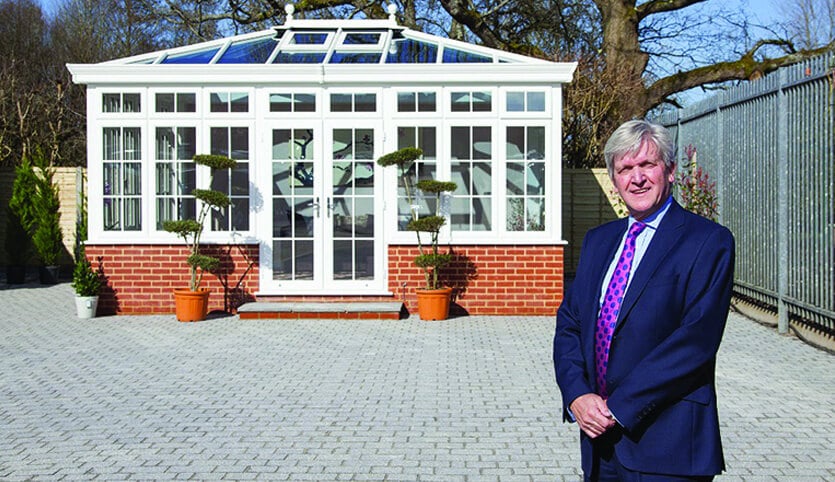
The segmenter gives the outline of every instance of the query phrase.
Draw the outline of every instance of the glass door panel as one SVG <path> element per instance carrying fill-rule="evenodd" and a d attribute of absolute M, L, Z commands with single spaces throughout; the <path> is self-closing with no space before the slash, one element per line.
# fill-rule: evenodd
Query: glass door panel
<path fill-rule="evenodd" d="M 350 282 L 359 286 L 366 286 L 377 279 L 377 242 L 374 237 L 378 229 L 375 224 L 377 205 L 375 198 L 376 183 L 375 142 L 375 128 L 333 128 L 331 139 L 332 167 L 330 187 L 328 195 L 329 211 L 331 216 L 329 257 L 331 268 L 327 274 L 329 280 Z"/>
<path fill-rule="evenodd" d="M 314 152 L 315 141 L 313 129 L 295 128 L 277 128 L 272 130 L 271 156 L 272 160 L 272 277 L 274 281 L 300 281 L 317 282 L 316 272 L 320 261 L 316 251 L 316 233 L 322 231 L 315 228 L 319 212 L 316 176 L 317 167 Z"/>

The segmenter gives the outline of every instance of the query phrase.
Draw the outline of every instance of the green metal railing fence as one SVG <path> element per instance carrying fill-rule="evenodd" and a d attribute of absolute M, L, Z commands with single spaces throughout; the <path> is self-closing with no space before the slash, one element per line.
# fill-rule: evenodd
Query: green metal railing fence
<path fill-rule="evenodd" d="M 835 338 L 835 180 L 832 175 L 835 162 L 835 53 L 780 69 L 760 79 L 732 89 L 687 108 L 662 114 L 656 119 L 676 134 L 680 162 L 684 160 L 685 147 L 692 144 L 697 150 L 696 161 L 717 183 L 720 221 L 732 230 L 737 241 L 735 289 L 739 295 L 777 310 L 779 332 L 787 332 L 790 319 L 828 337 Z"/>

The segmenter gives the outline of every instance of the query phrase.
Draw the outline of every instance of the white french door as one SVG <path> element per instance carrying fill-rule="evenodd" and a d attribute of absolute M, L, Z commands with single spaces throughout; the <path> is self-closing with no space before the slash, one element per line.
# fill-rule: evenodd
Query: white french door
<path fill-rule="evenodd" d="M 271 174 L 270 199 L 266 207 L 270 212 L 269 239 L 262 242 L 261 292 L 271 294 L 361 294 L 380 293 L 385 287 L 382 230 L 382 172 L 375 162 L 382 147 L 382 130 L 378 122 L 335 122 L 277 123 L 270 125 L 267 133 Z"/>

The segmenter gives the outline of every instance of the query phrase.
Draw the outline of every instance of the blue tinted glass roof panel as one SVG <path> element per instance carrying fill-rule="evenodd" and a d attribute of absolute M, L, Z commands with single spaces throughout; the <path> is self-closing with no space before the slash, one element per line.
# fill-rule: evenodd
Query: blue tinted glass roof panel
<path fill-rule="evenodd" d="M 290 40 L 290 44 L 301 45 L 322 45 L 326 43 L 328 37 L 328 33 L 320 33 L 300 32 L 296 32 Z"/>
<path fill-rule="evenodd" d="M 394 41 L 386 57 L 386 63 L 433 63 L 437 62 L 438 52 L 438 46 L 434 44 L 410 39 Z"/>
<path fill-rule="evenodd" d="M 232 43 L 216 63 L 223 64 L 262 64 L 266 62 L 277 44 L 276 40 L 272 38 L 267 38 L 254 41 Z"/>
<path fill-rule="evenodd" d="M 357 22 L 356 27 L 349 21 L 343 28 L 336 20 L 298 20 L 298 26 L 279 27 L 191 46 L 172 49 L 106 62 L 110 64 L 225 64 L 254 65 L 270 63 L 279 64 L 360 64 L 371 65 L 382 62 L 388 64 L 425 64 L 444 63 L 452 65 L 462 63 L 540 63 L 544 61 L 450 40 L 375 21 L 371 24 Z"/>
<path fill-rule="evenodd" d="M 313 64 L 322 63 L 326 57 L 326 52 L 280 52 L 272 62 L 278 64 Z"/>
<path fill-rule="evenodd" d="M 334 52 L 330 59 L 329 63 L 336 64 L 352 63 L 355 64 L 365 64 L 380 63 L 381 52 Z"/>
<path fill-rule="evenodd" d="M 347 33 L 343 41 L 343 45 L 377 45 L 379 42 L 381 37 L 381 33 Z"/>
<path fill-rule="evenodd" d="M 491 57 L 452 48 L 446 47 L 443 52 L 443 63 L 489 63 L 493 61 Z"/>
<path fill-rule="evenodd" d="M 216 47 L 211 49 L 186 53 L 185 54 L 173 55 L 167 57 L 160 63 L 167 64 L 208 64 L 215 55 L 219 51 L 220 47 Z"/>

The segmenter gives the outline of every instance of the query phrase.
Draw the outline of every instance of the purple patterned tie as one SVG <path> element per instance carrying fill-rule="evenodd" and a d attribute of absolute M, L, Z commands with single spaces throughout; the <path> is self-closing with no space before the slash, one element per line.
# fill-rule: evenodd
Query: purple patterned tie
<path fill-rule="evenodd" d="M 609 349 L 612 337 L 627 284 L 634 256 L 637 236 L 647 225 L 640 222 L 634 222 L 626 237 L 623 250 L 619 258 L 611 279 L 607 287 L 597 324 L 595 350 L 596 369 L 598 392 L 603 398 L 607 398 L 605 377 L 607 368 Z"/>

